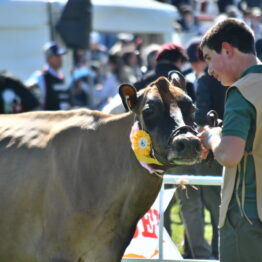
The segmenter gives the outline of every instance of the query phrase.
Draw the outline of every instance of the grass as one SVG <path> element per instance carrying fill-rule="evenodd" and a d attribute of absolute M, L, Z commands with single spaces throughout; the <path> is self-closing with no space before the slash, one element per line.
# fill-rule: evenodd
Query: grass
<path fill-rule="evenodd" d="M 172 206 L 170 214 L 171 224 L 171 237 L 175 244 L 181 254 L 183 254 L 183 250 L 184 232 L 184 226 L 180 216 L 180 206 L 177 202 Z M 211 244 L 212 232 L 212 227 L 210 221 L 210 215 L 209 211 L 205 209 L 204 211 L 205 213 L 205 238 L 209 244 Z"/>

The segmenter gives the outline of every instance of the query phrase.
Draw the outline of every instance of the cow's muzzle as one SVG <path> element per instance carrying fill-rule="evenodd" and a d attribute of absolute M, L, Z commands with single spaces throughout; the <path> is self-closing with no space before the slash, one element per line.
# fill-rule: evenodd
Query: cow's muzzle
<path fill-rule="evenodd" d="M 169 143 L 168 162 L 177 165 L 189 165 L 194 164 L 201 161 L 201 155 L 202 149 L 201 145 L 200 140 L 196 135 L 197 133 L 192 127 L 188 126 L 182 126 L 173 131 L 170 138 Z"/>

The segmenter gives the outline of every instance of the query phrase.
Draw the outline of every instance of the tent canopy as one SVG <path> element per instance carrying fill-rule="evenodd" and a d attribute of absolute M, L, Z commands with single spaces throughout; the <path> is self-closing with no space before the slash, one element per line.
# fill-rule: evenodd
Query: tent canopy
<path fill-rule="evenodd" d="M 93 10 L 93 28 L 95 31 L 112 32 L 146 33 L 160 34 L 173 32 L 173 21 L 179 17 L 177 9 L 173 6 L 168 4 L 160 3 L 156 1 L 150 0 L 134 0 L 130 1 L 114 0 L 92 0 Z"/>
<path fill-rule="evenodd" d="M 34 70 L 41 68 L 44 62 L 44 58 L 42 52 L 42 47 L 45 42 L 50 40 L 51 36 L 51 24 L 56 22 L 60 15 L 67 0 L 0 0 L 0 7 L 1 12 L 0 21 L 0 40 L 1 44 L 0 57 L 0 69 L 11 72 L 23 80 L 27 79 Z M 105 32 L 124 33 L 157 34 L 162 36 L 163 41 L 170 41 L 174 32 L 173 26 L 173 22 L 178 16 L 177 10 L 174 6 L 157 2 L 153 0 L 133 0 L 129 1 L 117 0 L 91 0 L 92 4 L 92 26 L 94 31 Z M 71 58 L 67 54 L 64 65 L 68 67 L 65 71 L 69 72 L 72 68 Z"/>

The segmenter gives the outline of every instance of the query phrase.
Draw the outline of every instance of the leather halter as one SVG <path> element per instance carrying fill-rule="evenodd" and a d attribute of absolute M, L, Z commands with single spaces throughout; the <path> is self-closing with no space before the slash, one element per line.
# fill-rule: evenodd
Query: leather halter
<path fill-rule="evenodd" d="M 181 126 L 172 131 L 170 135 L 168 143 L 169 143 L 172 138 L 178 135 L 187 133 L 188 132 L 193 133 L 191 134 L 197 135 L 197 131 L 195 129 L 188 125 L 183 125 L 185 126 Z"/>

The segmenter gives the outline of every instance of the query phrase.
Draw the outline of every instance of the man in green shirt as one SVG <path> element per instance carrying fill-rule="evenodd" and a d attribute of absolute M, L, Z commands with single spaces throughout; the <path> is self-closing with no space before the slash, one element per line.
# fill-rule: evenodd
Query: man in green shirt
<path fill-rule="evenodd" d="M 262 193 L 260 187 L 262 183 L 262 159 L 261 155 L 262 131 L 262 66 L 260 61 L 256 56 L 254 35 L 252 31 L 243 21 L 233 18 L 228 18 L 214 25 L 204 36 L 201 43 L 201 48 L 208 67 L 208 72 L 226 86 L 230 86 L 226 99 L 223 128 L 213 128 L 205 127 L 200 137 L 205 147 L 212 151 L 216 160 L 225 167 L 219 223 L 220 233 L 220 262 L 262 262 L 262 256 L 260 250 L 262 239 Z"/>

